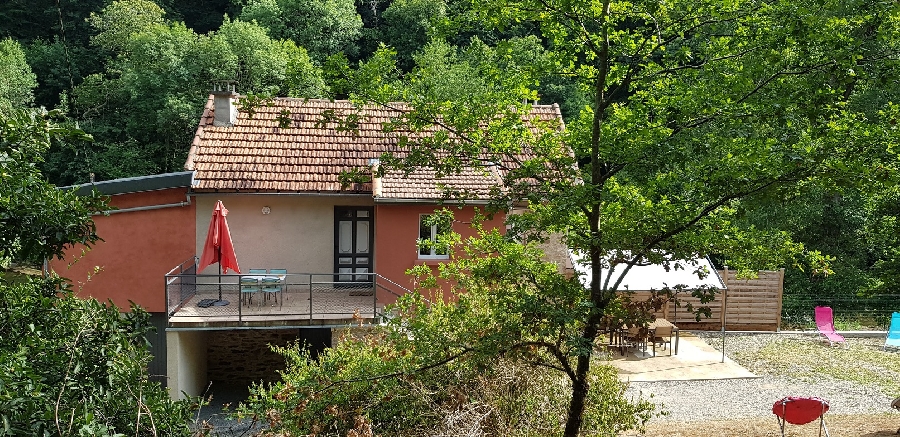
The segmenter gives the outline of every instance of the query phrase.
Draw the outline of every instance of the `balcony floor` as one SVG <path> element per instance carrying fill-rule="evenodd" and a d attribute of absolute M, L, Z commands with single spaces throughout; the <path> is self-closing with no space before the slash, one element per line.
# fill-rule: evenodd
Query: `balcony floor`
<path fill-rule="evenodd" d="M 219 294 L 217 290 L 204 287 L 184 302 L 169 318 L 169 328 L 263 327 L 324 326 L 377 323 L 383 311 L 383 305 L 376 302 L 371 288 L 367 290 L 339 288 L 318 288 L 312 291 L 306 290 L 289 290 L 277 294 L 277 300 L 260 292 L 252 294 L 252 303 L 242 301 L 237 290 L 226 285 L 222 291 L 222 300 L 229 301 L 228 305 L 203 307 L 198 305 L 205 300 L 210 301 L 218 300 Z"/>

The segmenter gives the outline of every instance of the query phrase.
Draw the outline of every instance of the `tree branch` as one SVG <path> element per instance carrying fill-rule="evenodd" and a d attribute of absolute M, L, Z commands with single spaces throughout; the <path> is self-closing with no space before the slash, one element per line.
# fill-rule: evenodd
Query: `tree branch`
<path fill-rule="evenodd" d="M 438 367 L 453 361 L 473 351 L 475 349 L 463 348 L 462 352 L 448 356 L 441 360 L 418 368 L 411 371 L 402 371 L 368 377 L 346 379 L 344 380 L 334 381 L 315 391 L 312 393 L 318 393 L 326 391 L 335 386 L 349 383 L 358 382 L 372 381 L 410 375 L 423 372 L 430 369 Z"/>

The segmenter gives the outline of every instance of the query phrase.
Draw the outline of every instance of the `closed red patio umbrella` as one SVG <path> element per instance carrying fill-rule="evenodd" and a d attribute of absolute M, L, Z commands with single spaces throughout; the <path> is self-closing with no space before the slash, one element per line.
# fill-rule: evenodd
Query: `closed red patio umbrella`
<path fill-rule="evenodd" d="M 205 268 L 213 263 L 219 263 L 219 276 L 227 272 L 229 268 L 236 273 L 240 273 L 238 262 L 234 250 L 226 218 L 228 211 L 224 206 L 221 200 L 218 200 L 213 211 L 208 233 L 198 265 L 197 272 L 199 273 Z M 213 305 L 228 305 L 228 301 L 222 300 L 221 281 L 219 277 L 219 299 Z"/>

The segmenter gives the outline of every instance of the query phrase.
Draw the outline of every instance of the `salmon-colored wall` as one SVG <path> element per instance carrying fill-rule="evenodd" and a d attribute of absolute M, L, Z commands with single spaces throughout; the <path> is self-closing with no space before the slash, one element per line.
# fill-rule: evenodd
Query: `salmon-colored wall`
<path fill-rule="evenodd" d="M 375 272 L 411 290 L 415 288 L 414 279 L 405 272 L 414 266 L 423 264 L 430 265 L 436 270 L 438 263 L 447 260 L 419 259 L 416 243 L 419 236 L 419 215 L 432 213 L 443 207 L 437 205 L 409 204 L 378 204 L 375 209 Z M 483 207 L 466 206 L 461 209 L 447 206 L 454 212 L 453 230 L 465 238 L 475 235 L 476 231 L 469 226 L 475 214 L 475 207 L 483 211 Z M 505 214 L 496 214 L 492 220 L 484 223 L 484 229 L 498 228 L 505 232 Z M 391 303 L 396 302 L 396 296 L 378 289 L 378 302 Z M 444 290 L 443 299 L 450 299 L 449 290 Z"/>
<path fill-rule="evenodd" d="M 98 243 L 82 256 L 83 247 L 79 246 L 68 250 L 64 261 L 53 259 L 50 263 L 50 269 L 72 281 L 73 288 L 80 297 L 92 297 L 104 302 L 110 299 L 122 310 L 130 308 L 129 300 L 140 305 L 149 312 L 165 312 L 165 274 L 171 269 L 194 255 L 196 238 L 195 219 L 195 204 L 151 210 L 115 213 L 108 216 L 94 216 L 97 233 L 104 241 Z M 187 187 L 111 196 L 110 204 L 120 209 L 186 202 Z"/>

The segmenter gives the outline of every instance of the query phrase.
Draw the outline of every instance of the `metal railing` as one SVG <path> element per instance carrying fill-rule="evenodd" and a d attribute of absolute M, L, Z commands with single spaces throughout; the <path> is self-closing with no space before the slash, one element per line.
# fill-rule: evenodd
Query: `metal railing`
<path fill-rule="evenodd" d="M 198 258 L 192 257 L 170 270 L 165 276 L 167 311 L 169 317 L 196 294 L 196 284 L 197 274 L 196 270 Z"/>
<path fill-rule="evenodd" d="M 333 273 L 317 273 L 198 275 L 196 271 L 196 257 L 184 262 L 166 274 L 166 297 L 169 322 L 205 322 L 236 323 L 272 321 L 335 321 L 369 323 L 378 323 L 385 318 L 383 298 L 391 296 L 398 297 L 410 290 L 376 273 L 353 273 L 351 281 L 341 280 L 346 276 Z M 248 276 L 274 278 L 271 282 L 252 282 L 242 284 L 239 278 Z"/>

